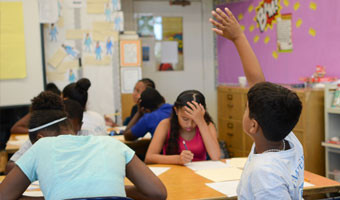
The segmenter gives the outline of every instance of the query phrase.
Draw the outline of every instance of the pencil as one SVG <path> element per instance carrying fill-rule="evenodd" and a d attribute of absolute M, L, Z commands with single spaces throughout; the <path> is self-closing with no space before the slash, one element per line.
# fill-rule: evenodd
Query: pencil
<path fill-rule="evenodd" d="M 186 150 L 188 150 L 188 148 L 184 140 L 183 139 L 183 144 Z"/>

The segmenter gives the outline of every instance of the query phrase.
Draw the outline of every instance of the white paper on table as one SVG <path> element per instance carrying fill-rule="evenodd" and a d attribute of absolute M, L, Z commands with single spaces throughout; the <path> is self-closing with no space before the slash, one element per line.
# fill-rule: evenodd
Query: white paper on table
<path fill-rule="evenodd" d="M 237 196 L 237 187 L 239 183 L 239 180 L 234 180 L 236 181 L 230 181 L 214 183 L 206 183 L 206 185 L 219 192 L 224 194 L 229 197 Z"/>
<path fill-rule="evenodd" d="M 192 162 L 185 164 L 185 166 L 195 171 L 200 170 L 210 169 L 225 168 L 229 166 L 229 165 L 220 161 L 198 161 L 196 162 Z"/>
<path fill-rule="evenodd" d="M 161 47 L 161 62 L 164 63 L 170 63 L 177 64 L 178 62 L 178 42 L 176 41 L 163 41 Z"/>
<path fill-rule="evenodd" d="M 34 197 L 43 197 L 43 193 L 40 191 L 26 191 L 22 194 L 25 196 Z"/>
<path fill-rule="evenodd" d="M 232 167 L 241 168 L 242 170 L 248 158 L 247 157 L 243 157 L 241 158 L 232 158 L 227 160 L 227 164 L 228 164 Z"/>
<path fill-rule="evenodd" d="M 215 182 L 229 181 L 234 180 L 240 180 L 242 172 L 242 170 L 237 168 L 231 167 L 226 167 L 228 168 L 210 169 L 200 170 L 196 171 L 196 173 L 206 178 Z"/>
<path fill-rule="evenodd" d="M 27 135 L 19 135 L 15 136 L 15 139 L 18 140 L 28 140 L 29 138 L 29 136 Z"/>
<path fill-rule="evenodd" d="M 35 181 L 33 182 L 32 182 L 26 190 L 23 195 L 33 197 L 42 197 L 43 195 L 43 194 L 39 189 L 38 191 L 36 190 L 40 188 L 39 181 Z"/>
<path fill-rule="evenodd" d="M 20 146 L 24 144 L 26 141 L 27 140 L 17 140 L 13 141 L 8 141 L 7 144 L 12 145 Z"/>
<path fill-rule="evenodd" d="M 308 182 L 304 182 L 304 188 L 309 187 L 311 187 L 315 185 Z"/>
<path fill-rule="evenodd" d="M 163 173 L 170 169 L 170 167 L 149 167 L 150 170 L 157 176 L 158 176 Z"/>

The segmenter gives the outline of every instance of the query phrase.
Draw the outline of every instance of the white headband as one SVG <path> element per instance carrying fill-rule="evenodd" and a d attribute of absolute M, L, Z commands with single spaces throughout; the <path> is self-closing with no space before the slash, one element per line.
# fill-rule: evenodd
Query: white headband
<path fill-rule="evenodd" d="M 42 125 L 38 127 L 27 130 L 30 132 L 34 132 L 41 129 L 45 128 L 60 122 L 68 118 L 66 117 L 62 118 L 61 118 L 48 123 Z"/>

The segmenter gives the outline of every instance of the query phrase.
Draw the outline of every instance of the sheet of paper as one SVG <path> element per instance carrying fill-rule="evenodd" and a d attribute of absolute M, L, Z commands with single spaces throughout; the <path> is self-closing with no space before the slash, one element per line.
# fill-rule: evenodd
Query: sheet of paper
<path fill-rule="evenodd" d="M 192 162 L 185 164 L 185 166 L 195 171 L 200 170 L 210 169 L 225 168 L 229 166 L 225 163 L 220 161 L 198 161 L 196 162 Z"/>
<path fill-rule="evenodd" d="M 170 63 L 177 64 L 178 62 L 178 42 L 176 41 L 164 41 L 163 40 L 162 45 L 161 62 L 164 63 Z"/>
<path fill-rule="evenodd" d="M 80 0 L 66 0 L 68 1 L 64 1 L 64 4 L 66 8 L 82 8 L 84 6 L 85 2 L 86 1 Z"/>
<path fill-rule="evenodd" d="M 54 67 L 56 68 L 62 61 L 67 55 L 67 54 L 63 48 L 59 48 L 55 54 L 48 60 L 48 64 L 49 64 Z"/>
<path fill-rule="evenodd" d="M 96 21 L 92 23 L 93 30 L 96 31 L 100 32 L 107 31 L 114 31 L 114 24 L 110 22 L 102 21 Z"/>
<path fill-rule="evenodd" d="M 40 191 L 26 191 L 22 194 L 25 196 L 34 197 L 42 197 L 43 195 L 44 194 Z"/>
<path fill-rule="evenodd" d="M 26 78 L 26 54 L 25 41 L 24 26 L 23 7 L 22 2 L 0 2 L 0 79 L 9 79 Z"/>
<path fill-rule="evenodd" d="M 227 168 L 211 169 L 199 170 L 194 173 L 196 173 L 206 178 L 215 182 L 228 181 L 235 180 L 239 180 L 241 176 L 242 172 L 242 170 L 237 168 L 229 167 Z"/>
<path fill-rule="evenodd" d="M 163 173 L 170 169 L 170 167 L 149 167 L 150 170 L 157 176 L 158 176 Z"/>
<path fill-rule="evenodd" d="M 58 71 L 60 72 L 64 72 L 64 73 L 68 71 L 70 69 L 77 69 L 79 66 L 79 60 L 73 60 L 71 61 L 66 61 L 62 63 L 58 66 Z"/>
<path fill-rule="evenodd" d="M 93 56 L 85 56 L 84 59 L 84 65 L 89 66 L 95 67 L 98 66 L 102 66 L 104 65 L 109 66 L 112 60 L 112 57 L 110 56 L 105 56 L 101 58 L 103 59 L 99 60 L 95 58 L 97 57 Z"/>
<path fill-rule="evenodd" d="M 304 188 L 309 187 L 311 187 L 315 185 L 305 181 L 304 184 Z"/>
<path fill-rule="evenodd" d="M 247 160 L 247 157 L 243 157 L 245 158 L 232 158 L 227 160 L 227 164 L 228 164 L 232 167 L 244 169 L 243 168 Z"/>
<path fill-rule="evenodd" d="M 87 13 L 90 14 L 104 14 L 105 6 L 103 3 L 91 3 L 87 2 Z"/>
<path fill-rule="evenodd" d="M 141 68 L 139 67 L 121 67 L 121 87 L 122 93 L 132 93 L 135 85 L 137 81 L 141 79 Z"/>
<path fill-rule="evenodd" d="M 28 140 L 29 138 L 29 136 L 27 135 L 19 135 L 15 136 L 15 139 L 18 140 Z"/>
<path fill-rule="evenodd" d="M 39 0 L 39 19 L 40 23 L 54 23 L 58 21 L 58 16 L 59 18 L 58 11 L 58 1 L 54 0 Z"/>
<path fill-rule="evenodd" d="M 66 31 L 66 39 L 70 40 L 83 39 L 86 32 L 88 32 L 87 30 L 75 29 L 70 29 Z"/>
<path fill-rule="evenodd" d="M 26 140 L 15 140 L 11 141 L 11 140 L 7 142 L 7 144 L 12 145 L 20 146 L 24 143 L 25 143 Z"/>
<path fill-rule="evenodd" d="M 237 181 L 230 181 L 214 183 L 206 183 L 206 185 L 217 191 L 222 193 L 229 197 L 237 196 L 237 187 L 239 183 L 239 180 L 235 180 Z"/>
<path fill-rule="evenodd" d="M 46 78 L 47 76 L 48 82 L 60 81 L 65 80 L 66 80 L 66 76 L 65 73 L 51 72 L 47 72 Z"/>
<path fill-rule="evenodd" d="M 114 24 L 114 29 L 117 31 L 124 31 L 124 19 L 123 12 L 121 11 L 117 11 L 119 12 L 114 12 L 112 13 L 112 17 Z"/>

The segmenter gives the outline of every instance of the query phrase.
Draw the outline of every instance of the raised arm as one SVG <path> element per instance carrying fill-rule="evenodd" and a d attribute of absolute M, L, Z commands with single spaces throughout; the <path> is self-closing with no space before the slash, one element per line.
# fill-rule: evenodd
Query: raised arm
<path fill-rule="evenodd" d="M 212 14 L 217 20 L 209 19 L 211 23 L 215 26 L 212 30 L 217 34 L 228 39 L 233 42 L 237 50 L 240 57 L 247 80 L 250 87 L 259 82 L 265 81 L 265 79 L 260 65 L 256 56 L 249 43 L 238 22 L 232 13 L 228 8 L 225 8 L 225 12 L 218 8 L 217 7 L 216 11 L 212 11 Z"/>
<path fill-rule="evenodd" d="M 166 189 L 164 185 L 160 180 L 142 161 L 135 155 L 132 159 L 127 165 L 126 170 L 126 175 L 129 180 L 135 185 L 133 186 L 126 186 L 126 190 L 127 196 L 136 199 L 155 199 L 159 200 L 166 199 L 167 195 Z"/>

